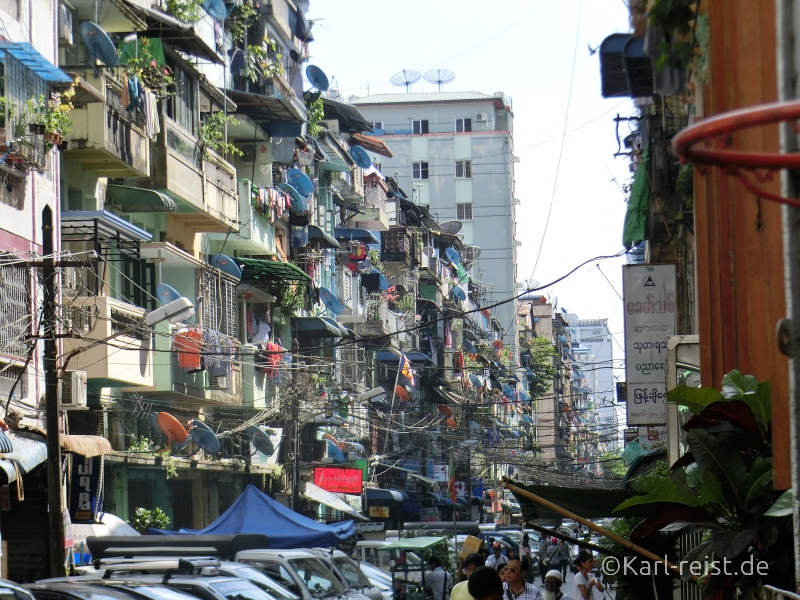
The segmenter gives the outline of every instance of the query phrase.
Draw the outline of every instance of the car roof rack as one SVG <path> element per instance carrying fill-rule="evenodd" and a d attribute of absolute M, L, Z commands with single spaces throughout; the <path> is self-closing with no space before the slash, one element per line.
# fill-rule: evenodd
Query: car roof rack
<path fill-rule="evenodd" d="M 86 542 L 90 552 L 98 565 L 103 558 L 118 557 L 127 557 L 131 558 L 147 556 L 170 557 L 212 557 L 231 560 L 240 550 L 269 548 L 269 538 L 262 534 L 231 534 L 229 535 L 160 535 L 87 537 Z"/>

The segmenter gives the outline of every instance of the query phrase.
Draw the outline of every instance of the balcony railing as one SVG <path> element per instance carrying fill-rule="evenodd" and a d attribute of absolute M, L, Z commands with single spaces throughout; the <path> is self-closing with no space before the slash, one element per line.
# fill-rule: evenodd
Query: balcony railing
<path fill-rule="evenodd" d="M 150 153 L 149 142 L 141 124 L 135 121 L 122 104 L 121 95 L 121 84 L 107 75 L 98 82 L 103 86 L 104 102 L 88 103 L 71 111 L 72 129 L 66 138 L 67 147 L 63 158 L 79 161 L 87 169 L 95 171 L 100 175 L 110 177 L 145 177 L 150 175 Z"/>

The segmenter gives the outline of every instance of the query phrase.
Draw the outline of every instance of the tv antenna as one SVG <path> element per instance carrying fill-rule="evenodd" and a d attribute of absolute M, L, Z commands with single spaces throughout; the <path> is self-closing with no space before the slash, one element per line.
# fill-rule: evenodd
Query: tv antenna
<path fill-rule="evenodd" d="M 423 78 L 430 83 L 434 83 L 438 85 L 438 91 L 442 92 L 442 86 L 453 81 L 455 79 L 455 75 L 452 71 L 445 69 L 432 69 L 424 73 Z"/>
<path fill-rule="evenodd" d="M 405 86 L 408 94 L 410 85 L 420 80 L 421 76 L 420 72 L 415 70 L 409 70 L 403 69 L 403 70 L 394 74 L 390 80 L 391 84 L 397 86 Z"/>

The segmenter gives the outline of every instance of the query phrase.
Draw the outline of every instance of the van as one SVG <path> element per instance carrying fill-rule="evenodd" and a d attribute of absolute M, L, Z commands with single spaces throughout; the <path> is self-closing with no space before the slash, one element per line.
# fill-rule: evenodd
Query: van
<path fill-rule="evenodd" d="M 370 600 L 365 596 L 355 590 L 348 590 L 323 562 L 308 550 L 284 550 L 252 549 L 237 552 L 234 558 L 238 562 L 254 567 L 296 594 L 303 600 L 313 600 L 324 598 L 343 600 Z"/>

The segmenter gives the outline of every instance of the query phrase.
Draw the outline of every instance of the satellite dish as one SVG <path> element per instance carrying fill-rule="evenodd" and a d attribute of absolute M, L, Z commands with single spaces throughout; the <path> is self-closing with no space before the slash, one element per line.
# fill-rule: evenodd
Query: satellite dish
<path fill-rule="evenodd" d="M 481 427 L 477 422 L 473 421 L 469 421 L 468 425 L 468 429 L 472 431 L 481 431 Z"/>
<path fill-rule="evenodd" d="M 515 390 L 508 384 L 504 384 L 502 390 L 504 395 L 509 398 L 513 398 L 516 394 Z"/>
<path fill-rule="evenodd" d="M 498 350 L 502 349 L 504 346 L 504 342 L 503 344 L 502 340 L 495 340 L 492 344 L 495 349 Z"/>
<path fill-rule="evenodd" d="M 434 83 L 438 85 L 438 91 L 442 91 L 442 85 L 451 82 L 455 79 L 455 75 L 452 71 L 445 69 L 432 69 L 424 73 L 423 78 L 430 83 Z"/>
<path fill-rule="evenodd" d="M 186 430 L 182 424 L 172 415 L 166 412 L 159 412 L 156 416 L 156 421 L 159 428 L 167 438 L 169 444 L 176 442 L 182 444 L 187 440 L 188 435 Z"/>
<path fill-rule="evenodd" d="M 182 295 L 172 287 L 165 283 L 161 283 L 156 286 L 156 295 L 161 303 L 166 305 L 183 297 Z"/>
<path fill-rule="evenodd" d="M 447 427 L 454 428 L 454 429 L 458 427 L 457 421 L 453 418 L 449 416 L 446 420 Z"/>
<path fill-rule="evenodd" d="M 448 247 L 445 251 L 445 258 L 451 263 L 458 266 L 461 262 L 461 257 L 459 253 L 452 247 Z"/>
<path fill-rule="evenodd" d="M 98 58 L 107 66 L 115 66 L 118 62 L 118 55 L 114 43 L 108 35 L 100 26 L 93 22 L 89 21 L 85 21 L 81 23 L 80 32 L 88 53 L 91 65 L 94 69 L 94 76 L 98 77 L 97 62 Z"/>
<path fill-rule="evenodd" d="M 405 85 L 407 93 L 411 84 L 415 83 L 421 79 L 420 71 L 403 69 L 403 70 L 394 74 L 390 79 L 391 84 L 400 87 Z"/>
<path fill-rule="evenodd" d="M 336 437 L 329 433 L 326 433 L 322 435 L 323 439 L 324 439 L 337 445 L 337 447 L 340 447 L 340 443 L 336 438 Z"/>
<path fill-rule="evenodd" d="M 228 13 L 223 0 L 203 0 L 202 6 L 207 13 L 214 19 L 221 22 L 227 19 Z"/>
<path fill-rule="evenodd" d="M 333 459 L 333 463 L 345 463 L 345 457 L 337 442 L 332 442 L 329 438 L 327 441 L 327 454 L 329 458 Z"/>
<path fill-rule="evenodd" d="M 526 392 L 522 391 L 521 390 L 518 394 L 519 399 L 525 402 L 530 402 L 530 397 Z"/>
<path fill-rule="evenodd" d="M 466 351 L 471 354 L 477 354 L 477 350 L 475 346 L 470 340 L 465 339 L 463 340 L 462 341 L 462 348 Z"/>
<path fill-rule="evenodd" d="M 327 308 L 332 312 L 338 316 L 344 309 L 342 304 L 336 296 L 328 289 L 322 286 L 319 290 L 320 298 Z"/>
<path fill-rule="evenodd" d="M 235 263 L 234 259 L 224 254 L 216 254 L 209 257 L 209 264 L 215 267 L 221 271 L 237 279 L 241 279 L 242 274 L 240 268 Z"/>
<path fill-rule="evenodd" d="M 297 213 L 303 213 L 307 211 L 308 205 L 307 198 L 303 197 L 293 186 L 287 183 L 282 182 L 277 184 L 277 187 L 289 195 L 291 199 L 291 211 Z"/>
<path fill-rule="evenodd" d="M 308 79 L 312 86 L 322 92 L 328 91 L 329 86 L 329 81 L 325 73 L 318 67 L 314 65 L 308 65 L 305 72 Z"/>
<path fill-rule="evenodd" d="M 314 186 L 312 180 L 301 170 L 296 168 L 292 168 L 287 171 L 288 183 L 294 187 L 302 196 L 309 197 L 314 191 Z"/>
<path fill-rule="evenodd" d="M 462 227 L 462 221 L 450 221 L 439 224 L 438 229 L 440 232 L 451 235 L 455 235 L 461 231 Z"/>
<path fill-rule="evenodd" d="M 258 451 L 270 457 L 275 451 L 275 447 L 266 431 L 260 427 L 255 425 L 250 425 L 244 432 L 249 436 L 251 445 Z"/>
<path fill-rule="evenodd" d="M 452 292 L 453 295 L 458 301 L 462 301 L 466 300 L 466 293 L 461 286 L 457 285 L 453 287 Z"/>
<path fill-rule="evenodd" d="M 350 453 L 354 452 L 360 455 L 365 455 L 365 449 L 363 445 L 357 442 L 349 441 L 343 441 L 340 445 L 343 451 Z"/>
<path fill-rule="evenodd" d="M 209 454 L 215 454 L 220 451 L 221 445 L 219 440 L 213 430 L 205 423 L 196 419 L 190 421 L 189 437 L 202 449 Z"/>
<path fill-rule="evenodd" d="M 369 169 L 372 165 L 372 160 L 367 152 L 363 147 L 357 145 L 350 148 L 350 156 L 357 165 L 363 169 Z"/>

